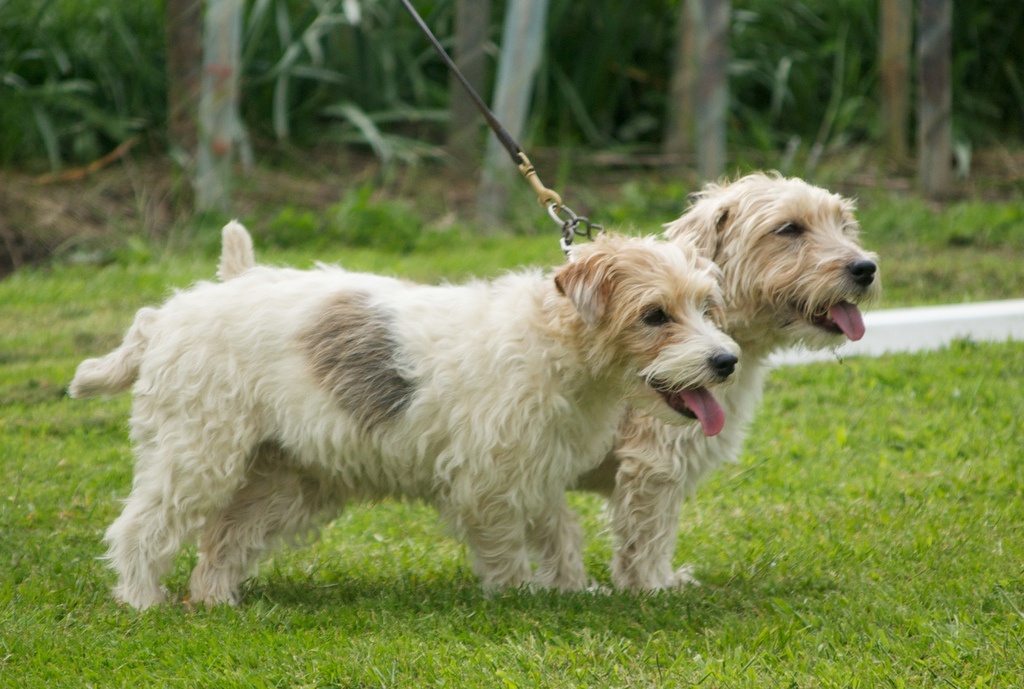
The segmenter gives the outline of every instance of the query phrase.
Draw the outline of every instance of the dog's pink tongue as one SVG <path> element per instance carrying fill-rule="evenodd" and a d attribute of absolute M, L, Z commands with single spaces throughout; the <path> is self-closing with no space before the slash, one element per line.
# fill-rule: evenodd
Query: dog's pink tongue
<path fill-rule="evenodd" d="M 697 417 L 702 426 L 704 434 L 709 437 L 719 434 L 724 427 L 725 415 L 721 407 L 717 401 L 705 387 L 680 391 L 680 393 L 686 405 Z"/>
<path fill-rule="evenodd" d="M 856 305 L 845 301 L 832 306 L 829 311 L 832 318 L 845 335 L 852 341 L 858 341 L 865 335 L 865 327 L 862 316 Z"/>

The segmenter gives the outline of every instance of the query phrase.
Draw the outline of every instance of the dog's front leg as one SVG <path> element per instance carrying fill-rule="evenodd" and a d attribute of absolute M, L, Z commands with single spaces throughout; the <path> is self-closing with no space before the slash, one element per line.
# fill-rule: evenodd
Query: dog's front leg
<path fill-rule="evenodd" d="M 472 554 L 474 570 L 480 578 L 483 589 L 489 593 L 505 588 L 522 586 L 529 582 L 531 567 L 526 544 L 525 531 L 521 511 L 503 501 L 495 501 L 484 504 L 478 504 L 460 514 L 456 519 L 461 525 Z"/>
<path fill-rule="evenodd" d="M 531 551 L 536 558 L 537 566 L 531 583 L 535 586 L 563 591 L 577 591 L 587 587 L 587 579 L 582 554 L 583 536 L 575 516 L 565 502 L 564 493 L 558 496 L 549 509 L 531 522 L 527 534 Z"/>
<path fill-rule="evenodd" d="M 651 591 L 689 583 L 698 583 L 684 571 L 675 572 L 671 565 L 677 536 L 679 515 L 683 497 L 683 484 L 673 472 L 661 472 L 642 460 L 623 459 L 608 506 L 615 543 L 615 550 L 611 566 L 612 581 L 617 589 Z"/>

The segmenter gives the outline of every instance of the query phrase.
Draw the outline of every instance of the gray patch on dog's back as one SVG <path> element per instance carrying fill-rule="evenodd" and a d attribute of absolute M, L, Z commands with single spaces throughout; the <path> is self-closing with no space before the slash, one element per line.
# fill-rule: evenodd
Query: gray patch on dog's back
<path fill-rule="evenodd" d="M 397 345 L 391 327 L 391 316 L 385 311 L 370 305 L 368 294 L 361 292 L 350 292 L 337 295 L 330 299 L 314 325 L 306 333 L 303 339 L 315 378 L 332 394 L 342 408 L 370 429 L 396 416 L 409 404 L 415 385 L 401 375 L 396 362 Z"/>

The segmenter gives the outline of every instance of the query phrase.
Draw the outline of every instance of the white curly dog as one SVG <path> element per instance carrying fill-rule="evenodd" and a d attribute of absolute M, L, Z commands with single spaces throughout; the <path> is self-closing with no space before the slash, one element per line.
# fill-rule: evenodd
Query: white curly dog
<path fill-rule="evenodd" d="M 722 271 L 725 316 L 724 331 L 741 346 L 743 364 L 732 383 L 719 397 L 729 421 L 723 432 L 712 437 L 686 427 L 669 426 L 635 409 L 621 423 L 615 448 L 605 462 L 581 478 L 576 486 L 606 495 L 615 544 L 611 570 L 613 582 L 617 588 L 650 591 L 696 582 L 688 567 L 672 568 L 681 504 L 708 472 L 737 457 L 761 397 L 770 355 L 786 347 L 828 348 L 863 337 L 865 328 L 858 304 L 870 303 L 880 295 L 876 256 L 861 249 L 853 202 L 796 178 L 756 173 L 726 184 L 710 184 L 697 194 L 691 209 L 667 227 L 666 237 L 685 246 L 697 245 L 703 256 L 714 261 Z"/>
<path fill-rule="evenodd" d="M 523 585 L 571 590 L 587 587 L 579 528 L 565 501 L 565 489 L 609 452 L 626 399 L 666 420 L 695 426 L 687 417 L 697 417 L 708 435 L 722 430 L 724 415 L 708 388 L 726 380 L 736 367 L 738 346 L 717 328 L 712 317 L 721 298 L 716 267 L 683 243 L 607 236 L 574 249 L 571 261 L 547 274 L 534 269 L 462 285 L 430 286 L 324 266 L 309 271 L 253 266 L 251 240 L 240 224 L 226 226 L 220 283 L 200 282 L 158 307 L 140 310 L 119 349 L 80 364 L 68 392 L 75 398 L 134 389 L 130 425 L 136 460 L 132 489 L 121 514 L 106 532 L 109 564 L 118 574 L 115 597 L 141 610 L 166 599 L 161 580 L 185 540 L 199 536 L 199 558 L 190 580 L 191 601 L 205 604 L 236 603 L 241 584 L 261 554 L 310 534 L 350 501 L 401 497 L 428 500 L 468 544 L 484 589 Z"/>

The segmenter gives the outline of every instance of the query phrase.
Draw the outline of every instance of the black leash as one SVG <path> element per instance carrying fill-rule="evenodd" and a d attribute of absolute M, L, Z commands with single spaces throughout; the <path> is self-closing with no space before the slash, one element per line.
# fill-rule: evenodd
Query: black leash
<path fill-rule="evenodd" d="M 559 195 L 554 191 L 544 186 L 531 163 L 520 146 L 503 127 L 493 113 L 476 92 L 434 35 L 409 0 L 402 0 L 403 4 L 446 64 L 468 93 L 507 152 L 523 176 L 533 189 L 541 205 L 545 206 L 552 219 L 561 226 L 562 235 L 560 243 L 562 249 L 567 255 L 571 245 L 576 237 L 585 237 L 593 240 L 592 232 L 604 229 L 599 225 L 591 222 L 585 216 L 579 216 L 563 203 Z"/>

